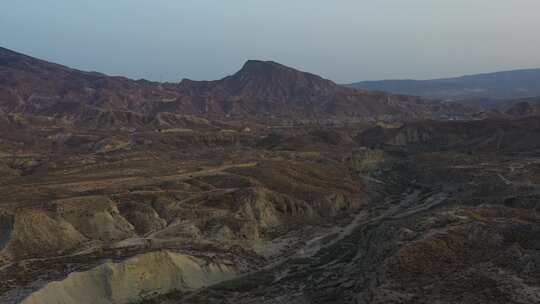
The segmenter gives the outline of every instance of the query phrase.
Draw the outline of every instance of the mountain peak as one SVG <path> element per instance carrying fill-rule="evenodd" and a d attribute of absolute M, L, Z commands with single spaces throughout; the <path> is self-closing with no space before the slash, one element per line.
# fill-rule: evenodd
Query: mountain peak
<path fill-rule="evenodd" d="M 240 72 L 257 73 L 266 73 L 274 71 L 297 71 L 293 69 L 273 61 L 251 60 L 247 60 L 240 71 Z"/>
<path fill-rule="evenodd" d="M 286 86 L 295 85 L 308 86 L 312 85 L 321 86 L 336 86 L 334 83 L 317 75 L 295 69 L 273 61 L 251 60 L 247 60 L 241 70 L 228 79 L 233 79 L 237 81 L 254 80 L 256 79 L 262 81 L 267 85 L 273 82 L 281 82 L 281 84 Z"/>
<path fill-rule="evenodd" d="M 316 75 L 298 70 L 273 61 L 247 60 L 241 70 L 220 80 L 208 81 L 184 80 L 177 85 L 163 83 L 139 82 L 124 78 L 114 77 L 79 71 L 0 48 L 0 92 L 8 92 L 7 97 L 0 100 L 0 108 L 8 112 L 20 112 L 32 108 L 32 112 L 40 115 L 61 116 L 76 121 L 83 120 L 87 112 L 88 106 L 107 111 L 111 109 L 119 113 L 132 112 L 139 114 L 166 112 L 213 117 L 230 114 L 237 117 L 248 118 L 273 117 L 291 119 L 303 119 L 317 117 L 364 117 L 375 115 L 401 113 L 401 109 L 388 103 L 388 97 L 384 94 L 370 95 L 340 86 L 331 81 Z M 412 104 L 418 112 L 424 111 L 422 104 L 417 105 L 405 98 L 395 97 L 395 103 Z M 31 98 L 32 94 L 36 96 L 54 96 L 54 98 Z M 127 124 L 129 119 L 118 119 Z"/>

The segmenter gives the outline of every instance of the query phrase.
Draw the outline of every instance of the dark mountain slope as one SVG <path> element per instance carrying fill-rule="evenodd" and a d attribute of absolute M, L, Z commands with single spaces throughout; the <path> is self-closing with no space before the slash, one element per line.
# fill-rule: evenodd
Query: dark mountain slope
<path fill-rule="evenodd" d="M 30 57 L 4 49 L 0 49 L 0 107 L 7 111 L 28 113 L 32 114 L 55 105 L 60 102 L 82 104 L 89 106 L 93 106 L 108 110 L 124 110 L 143 111 L 149 102 L 175 97 L 176 93 L 159 84 L 142 80 L 136 81 L 121 77 L 111 77 L 93 72 L 84 72 Z"/>
<path fill-rule="evenodd" d="M 406 120 L 454 115 L 457 108 L 449 105 L 428 103 L 419 98 L 406 96 L 367 92 L 340 86 L 329 80 L 272 62 L 249 60 L 238 73 L 215 81 L 198 81 L 184 80 L 179 84 L 150 82 L 145 80 L 134 81 L 123 77 L 111 77 L 98 73 L 81 71 L 37 59 L 5 49 L 0 49 L 0 109 L 8 113 L 18 113 L 59 118 L 72 122 L 93 121 L 97 117 L 115 126 L 139 126 L 146 121 L 152 121 L 155 115 L 166 112 L 179 114 L 200 116 L 217 120 L 227 119 L 300 120 L 311 119 L 336 120 L 350 119 L 361 120 Z M 458 115 L 470 110 L 458 109 Z"/>
<path fill-rule="evenodd" d="M 195 89 L 196 95 L 218 95 L 222 94 L 228 97 L 235 96 L 242 96 L 246 98 L 263 99 L 272 102 L 303 103 L 318 102 L 322 98 L 330 98 L 342 89 L 337 85 L 331 81 L 322 78 L 316 75 L 299 71 L 274 62 L 267 62 L 263 61 L 249 60 L 245 64 L 241 70 L 233 75 L 217 81 L 211 82 L 196 82 L 188 80 L 184 80 L 180 85 L 184 88 Z"/>
<path fill-rule="evenodd" d="M 198 81 L 184 80 L 179 84 L 182 95 L 194 98 L 202 98 L 207 104 L 209 109 L 218 109 L 229 115 L 266 117 L 276 115 L 289 119 L 300 118 L 328 118 L 351 117 L 374 118 L 385 115 L 399 117 L 417 117 L 428 115 L 433 109 L 419 98 L 362 91 L 342 87 L 329 80 L 324 79 L 316 75 L 299 71 L 274 62 L 270 62 L 250 60 L 246 62 L 242 69 L 233 75 L 217 81 Z"/>
<path fill-rule="evenodd" d="M 436 99 L 447 100 L 468 100 L 473 103 L 495 103 L 499 99 L 513 99 L 531 97 L 540 95 L 540 69 L 527 69 L 465 76 L 453 78 L 426 80 L 395 80 L 367 81 L 350 84 L 349 87 L 371 90 L 375 90 L 393 93 L 413 95 Z"/>

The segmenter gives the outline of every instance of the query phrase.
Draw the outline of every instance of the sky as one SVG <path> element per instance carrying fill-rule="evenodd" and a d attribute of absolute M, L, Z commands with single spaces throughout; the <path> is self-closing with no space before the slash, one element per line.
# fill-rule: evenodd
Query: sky
<path fill-rule="evenodd" d="M 540 0 L 286 0 L 1 0 L 0 15 L 0 46 L 82 70 L 97 71 L 108 74 L 162 81 L 179 81 L 183 78 L 198 80 L 213 80 L 235 73 L 247 59 L 272 60 L 343 83 L 365 80 L 410 78 L 425 79 L 522 68 L 540 68 Z"/>

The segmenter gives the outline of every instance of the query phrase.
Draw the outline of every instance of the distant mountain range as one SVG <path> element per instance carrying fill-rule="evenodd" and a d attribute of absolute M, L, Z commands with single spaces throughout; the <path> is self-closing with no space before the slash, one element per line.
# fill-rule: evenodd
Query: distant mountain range
<path fill-rule="evenodd" d="M 471 75 L 453 78 L 426 80 L 394 80 L 366 81 L 354 83 L 346 86 L 354 88 L 387 92 L 397 94 L 403 94 L 419 96 L 426 98 L 450 101 L 462 101 L 487 106 L 495 105 L 501 100 L 524 98 L 540 96 L 540 69 L 527 69 L 483 74 Z"/>
<path fill-rule="evenodd" d="M 29 115 L 51 117 L 91 126 L 141 126 L 151 124 L 156 121 L 156 116 L 165 113 L 176 115 L 190 115 L 211 119 L 300 120 L 404 120 L 442 117 L 470 111 L 458 105 L 428 102 L 421 98 L 416 97 L 359 90 L 342 86 L 313 74 L 303 72 L 274 62 L 253 60 L 247 61 L 239 72 L 217 81 L 200 81 L 184 80 L 179 83 L 161 83 L 142 80 L 137 81 L 122 77 L 111 77 L 100 73 L 80 71 L 20 54 L 0 47 L 0 111 L 7 113 L 19 113 Z"/>

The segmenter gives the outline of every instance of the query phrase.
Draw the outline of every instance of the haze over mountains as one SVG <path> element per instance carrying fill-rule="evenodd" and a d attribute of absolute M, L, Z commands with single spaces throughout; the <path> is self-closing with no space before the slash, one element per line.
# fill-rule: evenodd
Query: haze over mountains
<path fill-rule="evenodd" d="M 388 92 L 398 94 L 404 94 L 424 97 L 426 98 L 453 101 L 463 101 L 492 106 L 503 100 L 523 98 L 540 96 L 540 69 L 526 69 L 524 70 L 519 70 L 463 76 L 461 77 L 440 79 L 424 80 L 394 80 L 366 81 L 350 84 L 347 86 L 355 88 Z"/>

